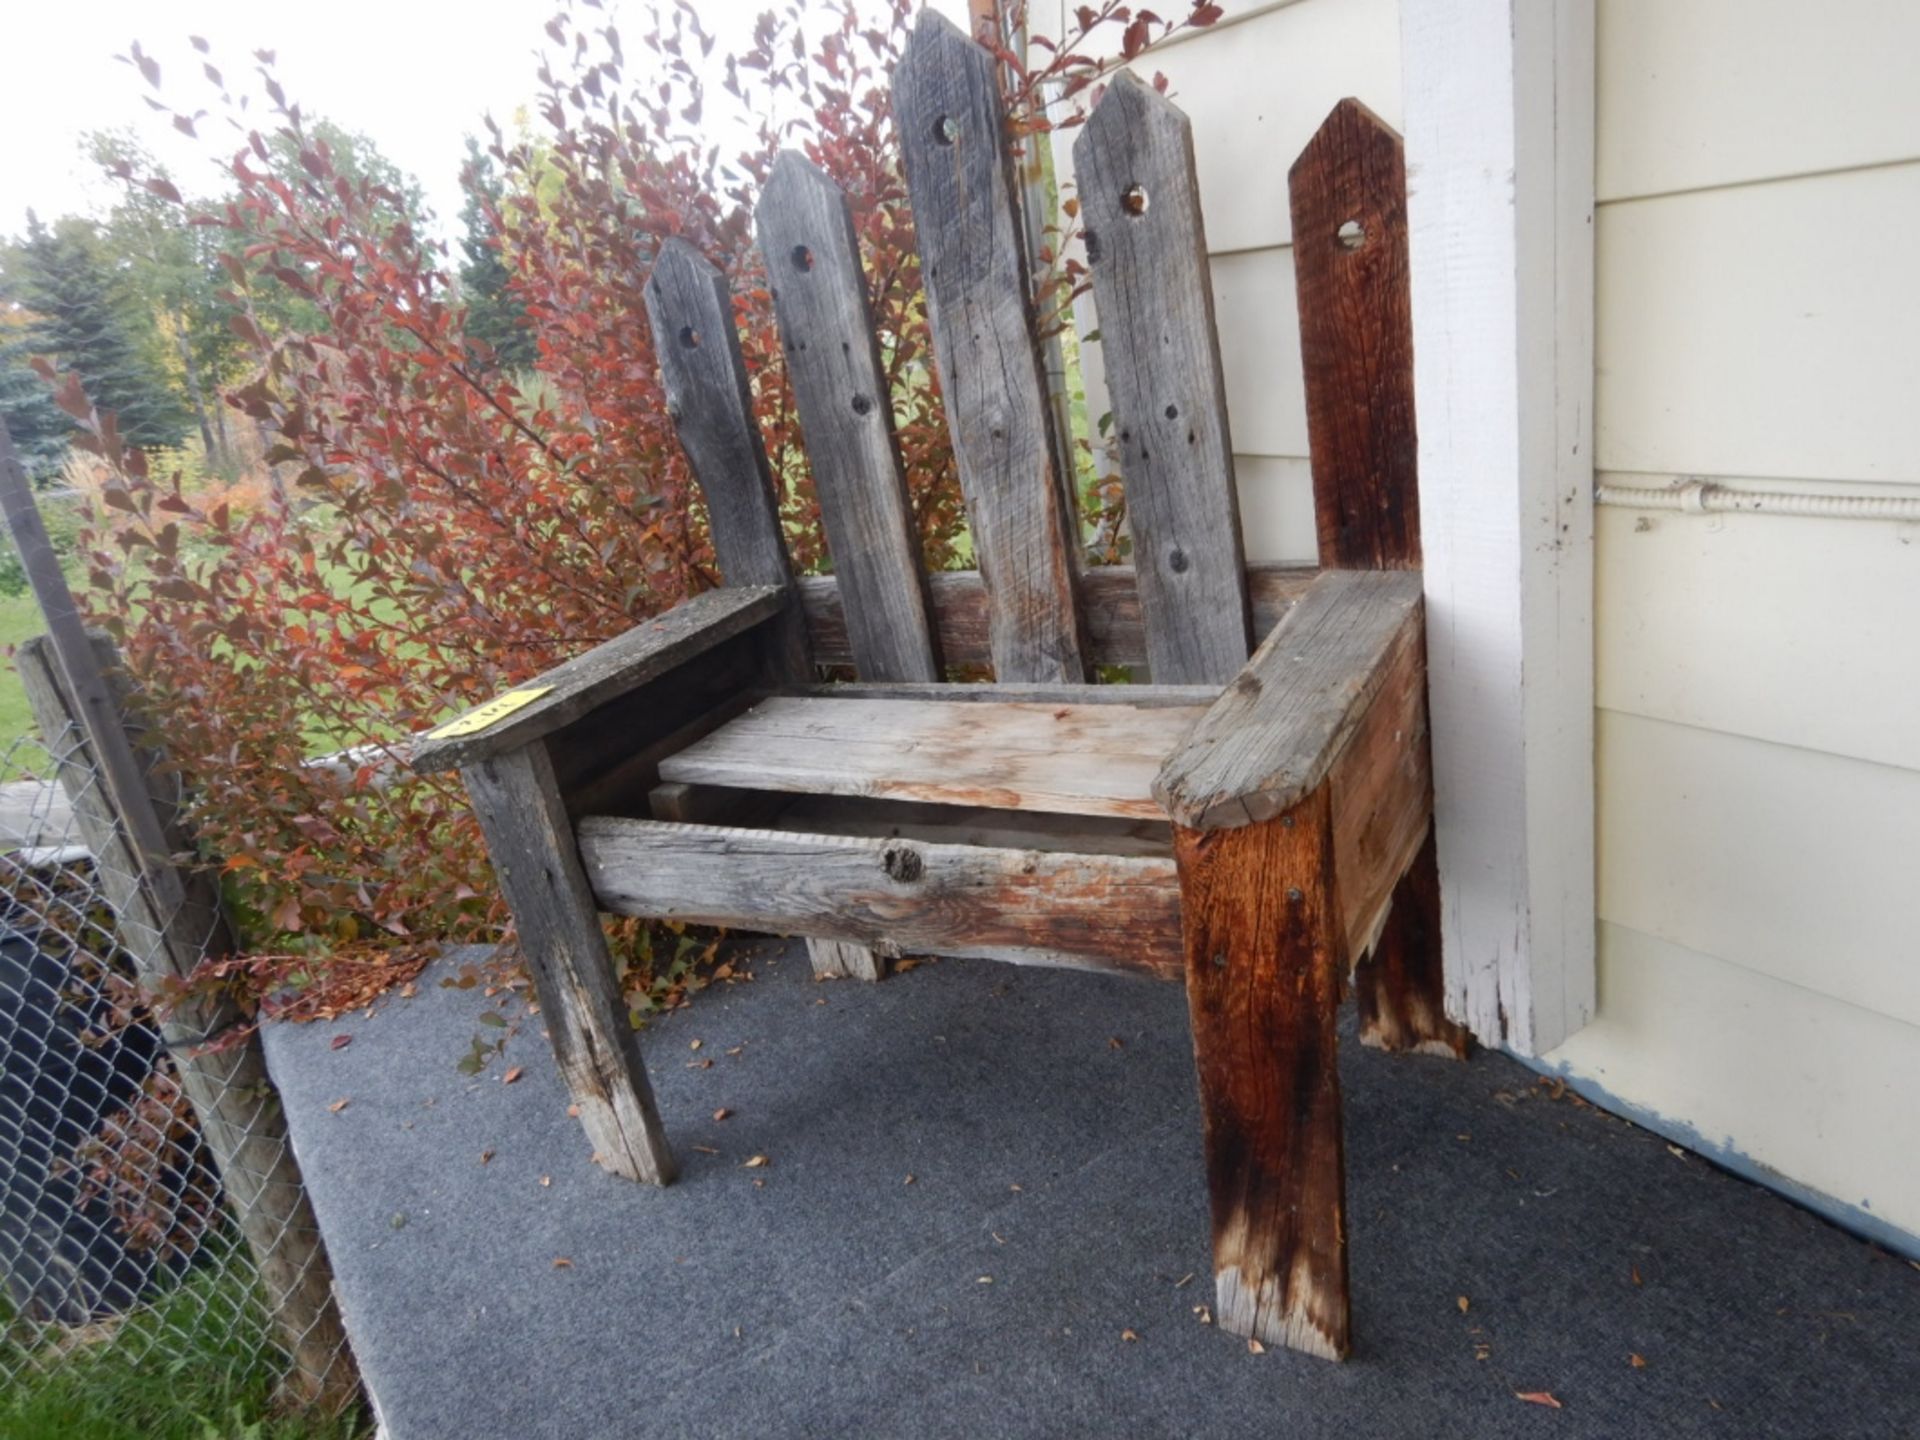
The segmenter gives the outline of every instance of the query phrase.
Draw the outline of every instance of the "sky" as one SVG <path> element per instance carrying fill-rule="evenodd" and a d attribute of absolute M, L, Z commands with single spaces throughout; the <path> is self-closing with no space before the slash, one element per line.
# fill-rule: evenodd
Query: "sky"
<path fill-rule="evenodd" d="M 223 121 L 202 125 L 202 141 L 188 141 L 141 101 L 147 87 L 135 68 L 116 59 L 136 40 L 162 66 L 162 97 L 182 109 L 215 108 L 188 36 L 203 35 L 235 93 L 251 78 L 253 50 L 273 49 L 286 94 L 306 111 L 369 135 L 392 161 L 419 180 L 447 236 L 462 204 L 458 181 L 466 134 L 484 135 L 481 116 L 489 111 L 505 128 L 534 97 L 539 54 L 548 43 L 542 29 L 558 0 L 301 0 L 33 0 L 8 6 L 8 71 L 0 102 L 0 237 L 19 233 L 30 208 L 48 218 L 65 213 L 103 213 L 113 193 L 79 152 L 80 135 L 95 129 L 130 127 L 188 191 L 216 189 L 212 158 L 233 152 Z M 769 0 L 701 0 L 702 23 L 719 38 L 715 56 L 737 47 Z M 707 113 L 716 118 L 728 97 L 710 84 Z M 966 0 L 939 0 L 941 9 L 964 16 Z M 620 20 L 620 0 L 607 0 L 607 12 Z M 630 73 L 638 52 L 628 45 Z"/>

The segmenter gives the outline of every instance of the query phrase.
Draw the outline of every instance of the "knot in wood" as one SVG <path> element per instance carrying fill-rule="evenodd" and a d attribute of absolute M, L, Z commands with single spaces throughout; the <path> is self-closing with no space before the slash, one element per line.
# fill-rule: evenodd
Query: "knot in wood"
<path fill-rule="evenodd" d="M 921 879 L 924 873 L 924 859 L 917 850 L 904 846 L 891 846 L 883 852 L 883 868 L 889 877 L 900 883 L 913 883 Z"/>

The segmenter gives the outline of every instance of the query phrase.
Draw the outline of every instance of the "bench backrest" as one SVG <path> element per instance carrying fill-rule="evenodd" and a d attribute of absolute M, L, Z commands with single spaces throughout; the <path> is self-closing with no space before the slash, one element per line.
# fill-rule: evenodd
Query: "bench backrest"
<path fill-rule="evenodd" d="M 1074 156 L 1133 547 L 1133 566 L 1082 568 L 1078 509 L 1042 374 L 1012 151 L 993 56 L 931 10 L 922 12 L 892 84 L 940 382 L 978 565 L 978 578 L 924 574 L 851 212 L 840 188 L 798 153 L 781 154 L 756 209 L 757 234 L 835 572 L 831 586 L 793 587 L 788 657 L 796 675 L 806 666 L 806 620 L 840 640 L 862 680 L 931 681 L 965 660 L 962 620 L 984 621 L 986 652 L 998 681 L 1078 683 L 1128 648 L 1112 638 L 1124 632 L 1160 684 L 1225 684 L 1291 591 L 1285 577 L 1244 562 L 1225 393 L 1190 127 L 1181 111 L 1127 71 L 1115 77 L 1075 143 Z M 1399 137 L 1356 101 L 1342 101 L 1289 175 L 1320 563 L 1365 569 L 1419 564 L 1403 167 Z M 683 241 L 664 244 L 645 291 L 672 417 L 708 506 L 717 560 L 727 584 L 790 584 L 793 580 L 724 277 Z"/>

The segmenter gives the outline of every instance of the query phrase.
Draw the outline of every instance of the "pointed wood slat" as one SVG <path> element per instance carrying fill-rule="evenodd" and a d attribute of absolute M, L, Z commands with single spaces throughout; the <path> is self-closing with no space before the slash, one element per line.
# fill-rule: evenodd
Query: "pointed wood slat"
<path fill-rule="evenodd" d="M 798 677 L 806 672 L 805 630 L 781 532 L 771 472 L 753 410 L 749 385 L 725 277 L 686 242 L 676 238 L 665 241 L 643 292 L 675 430 L 705 497 L 716 555 L 727 586 L 786 585 L 790 603 L 778 649 L 787 672 Z"/>
<path fill-rule="evenodd" d="M 1397 133 L 1351 97 L 1336 106 L 1289 172 L 1295 260 L 1320 560 L 1329 567 L 1416 569 L 1421 561 L 1404 148 Z M 1436 850 L 1430 838 L 1395 889 L 1383 931 L 1370 955 L 1354 955 L 1361 1041 L 1379 1048 L 1465 1056 L 1469 1035 L 1445 1016 Z"/>
<path fill-rule="evenodd" d="M 1358 100 L 1340 101 L 1289 171 L 1295 266 L 1320 563 L 1328 568 L 1416 568 L 1421 564 L 1404 155 L 1399 135 Z"/>
<path fill-rule="evenodd" d="M 1084 680 L 1088 667 L 1075 596 L 1077 534 L 1058 483 L 1048 429 L 1051 422 L 1035 346 L 1026 262 L 1016 220 L 1016 196 L 993 57 L 930 8 L 922 10 L 893 80 L 893 96 L 922 263 L 939 373 L 977 556 L 990 601 L 990 636 L 996 679 L 1012 681 Z"/>
<path fill-rule="evenodd" d="M 1246 662 L 1251 646 L 1248 599 L 1224 387 L 1189 122 L 1184 114 L 1130 71 L 1117 75 L 1073 147 L 1124 483 L 1152 677 L 1159 683 L 1227 683 Z"/>
<path fill-rule="evenodd" d="M 940 675 L 889 396 L 848 203 L 840 188 L 803 156 L 788 150 L 780 155 L 755 211 L 758 243 L 767 271 L 808 455 L 844 605 L 855 666 L 863 680 L 932 681 Z"/>

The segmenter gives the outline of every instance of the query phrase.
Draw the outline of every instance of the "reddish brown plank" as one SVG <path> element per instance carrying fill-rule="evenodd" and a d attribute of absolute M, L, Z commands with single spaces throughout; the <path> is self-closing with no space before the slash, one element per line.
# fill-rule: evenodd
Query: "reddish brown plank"
<path fill-rule="evenodd" d="M 1358 101 L 1348 97 L 1337 105 L 1289 171 L 1295 266 L 1320 562 L 1329 568 L 1418 568 L 1420 558 L 1404 161 L 1400 136 Z"/>
<path fill-rule="evenodd" d="M 1397 133 L 1351 97 L 1337 105 L 1290 171 L 1295 260 L 1320 561 L 1329 567 L 1418 568 L 1421 559 L 1403 146 Z M 1445 1018 L 1435 851 L 1429 840 L 1395 892 L 1385 931 L 1373 953 L 1359 961 L 1355 977 L 1363 1043 L 1387 1049 L 1465 1055 L 1466 1034 Z"/>
<path fill-rule="evenodd" d="M 1334 882 L 1330 792 L 1324 784 L 1287 813 L 1266 822 L 1208 833 L 1175 826 L 1190 1007 L 1201 1096 L 1211 1208 L 1217 1323 L 1230 1332 L 1337 1360 L 1349 1351 L 1349 1324 L 1342 1130 L 1335 1022 L 1346 959 Z"/>
<path fill-rule="evenodd" d="M 1429 828 L 1423 847 L 1394 892 L 1391 907 L 1373 952 L 1357 971 L 1356 999 L 1361 1044 L 1389 1051 L 1425 1053 L 1465 1059 L 1470 1045 L 1469 1032 L 1446 1017 L 1442 1000 L 1444 992 L 1438 927 L 1439 897 L 1434 835 Z"/>

